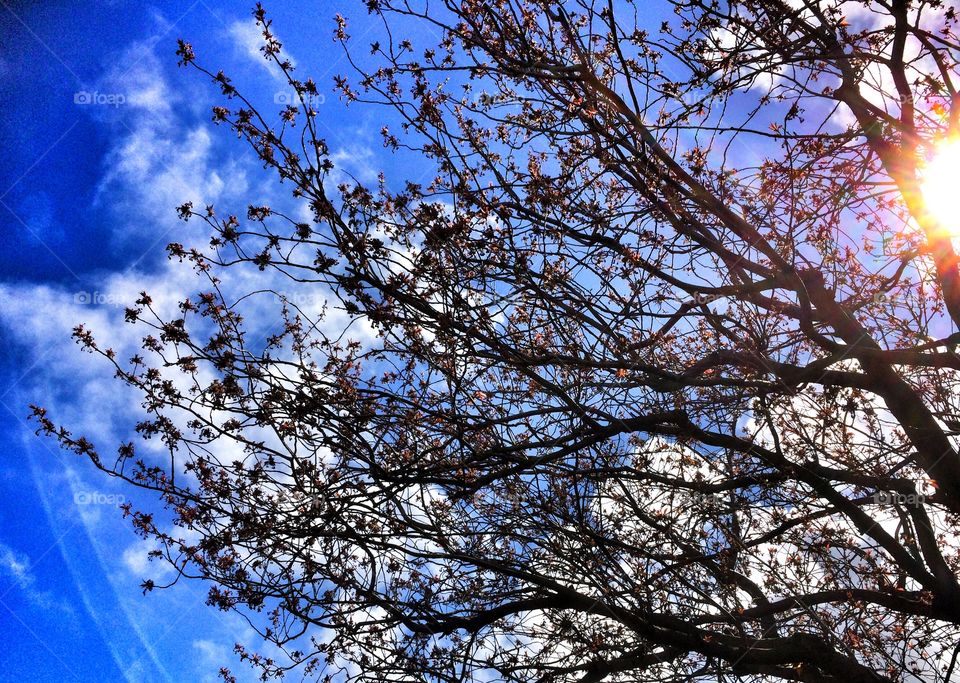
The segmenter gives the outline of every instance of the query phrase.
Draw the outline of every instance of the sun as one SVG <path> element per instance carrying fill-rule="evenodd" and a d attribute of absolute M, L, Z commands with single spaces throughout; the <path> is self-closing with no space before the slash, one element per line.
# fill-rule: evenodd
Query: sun
<path fill-rule="evenodd" d="M 960 236 L 960 139 L 954 139 L 942 145 L 922 171 L 921 191 L 926 208 L 933 218 L 951 235 Z"/>

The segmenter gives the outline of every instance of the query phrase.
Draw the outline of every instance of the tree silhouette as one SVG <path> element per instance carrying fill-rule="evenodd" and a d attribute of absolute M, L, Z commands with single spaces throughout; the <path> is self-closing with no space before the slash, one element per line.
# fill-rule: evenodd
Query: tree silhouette
<path fill-rule="evenodd" d="M 259 5 L 265 57 L 282 70 L 299 101 L 285 105 L 278 125 L 181 41 L 179 60 L 213 79 L 225 95 L 213 118 L 245 140 L 313 215 L 306 223 L 285 209 L 251 206 L 244 217 L 180 206 L 181 218 L 206 221 L 214 235 L 210 248 L 168 247 L 209 279 L 209 289 L 182 302 L 178 318 L 161 319 L 146 293 L 126 316 L 148 330 L 143 355 L 125 362 L 79 326 L 76 339 L 114 364 L 120 379 L 142 391 L 147 415 L 137 432 L 162 438 L 172 453 L 169 467 L 146 462 L 124 444 L 114 464 L 34 407 L 41 428 L 112 475 L 161 493 L 168 515 L 126 510 L 179 574 L 210 580 L 209 604 L 263 616 L 263 637 L 286 650 L 289 661 L 242 652 L 267 677 L 295 668 L 318 680 L 543 681 L 753 680 L 844 681 L 950 680 L 960 647 L 958 398 L 960 275 L 950 227 L 926 208 L 921 190 L 926 161 L 960 132 L 955 11 L 938 0 L 799 0 L 599 2 L 367 0 L 365 9 L 382 20 L 382 40 L 358 46 L 341 16 L 334 32 L 352 67 L 335 85 L 350 107 L 386 106 L 400 125 L 381 131 L 388 149 L 436 166 L 429 183 L 332 181 L 334 171 L 315 102 L 320 86 L 297 78 Z M 286 276 L 291 291 L 325 292 L 331 306 L 319 317 L 287 302 L 282 332 L 259 344 L 219 285 L 218 272 L 247 263 Z M 373 342 L 330 320 L 333 310 L 373 327 Z"/>

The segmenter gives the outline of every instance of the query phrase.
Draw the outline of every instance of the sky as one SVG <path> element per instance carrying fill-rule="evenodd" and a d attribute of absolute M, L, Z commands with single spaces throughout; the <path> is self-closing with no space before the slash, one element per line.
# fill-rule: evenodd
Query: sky
<path fill-rule="evenodd" d="M 257 638 L 243 618 L 204 606 L 205 586 L 190 581 L 144 596 L 139 586 L 148 577 L 160 582 L 170 574 L 146 557 L 151 546 L 136 536 L 118 508 L 123 501 L 150 507 L 151 501 L 99 474 L 92 466 L 36 435 L 27 417 L 31 402 L 46 406 L 56 421 L 92 438 L 106 454 L 129 437 L 138 415 L 136 398 L 119 384 L 103 361 L 81 351 L 70 339 L 70 330 L 81 322 L 122 353 L 133 354 L 141 331 L 123 322 L 123 311 L 144 288 L 168 311 L 179 296 L 200 286 L 187 266 L 166 259 L 167 242 L 203 243 L 202 230 L 177 221 L 175 207 L 185 202 L 228 204 L 236 211 L 284 192 L 234 136 L 210 123 L 210 106 L 220 102 L 218 91 L 197 72 L 176 66 L 176 38 L 191 41 L 201 62 L 227 72 L 240 87 L 251 87 L 277 112 L 288 90 L 257 53 L 258 35 L 251 18 L 252 1 L 191 0 L 148 3 L 119 0 L 19 2 L 0 0 L 0 150 L 0 394 L 0 634 L 0 679 L 39 681 L 213 681 L 220 666 L 229 666 L 240 680 L 254 680 L 251 672 L 235 660 L 233 644 L 257 645 Z M 362 40 L 368 19 L 361 3 L 335 9 L 326 3 L 285 0 L 269 5 L 276 31 L 298 65 L 317 81 L 324 95 L 321 123 L 338 167 L 367 182 L 396 162 L 385 156 L 378 136 L 384 112 L 345 108 L 330 88 L 334 74 L 346 70 L 340 48 L 331 39 L 335 11 L 357 19 L 350 32 Z M 263 306 L 258 324 L 269 330 L 276 307 Z M 250 276 L 241 272 L 227 278 L 227 285 L 243 289 Z"/>
<path fill-rule="evenodd" d="M 234 642 L 257 648 L 257 636 L 241 617 L 204 606 L 206 587 L 193 581 L 143 595 L 140 586 L 145 579 L 170 580 L 169 570 L 147 560 L 150 544 L 136 537 L 118 505 L 155 508 L 155 502 L 97 473 L 92 466 L 34 434 L 35 424 L 26 420 L 31 402 L 45 406 L 54 420 L 93 440 L 104 454 L 128 439 L 139 416 L 137 398 L 122 387 L 102 360 L 82 352 L 70 338 L 71 328 L 82 323 L 125 358 L 138 351 L 141 330 L 123 322 L 124 308 L 146 289 L 163 312 L 172 310 L 178 298 L 202 287 L 188 266 L 166 259 L 166 243 L 203 244 L 207 237 L 199 221 L 177 221 L 175 207 L 189 200 L 197 206 L 213 203 L 241 215 L 247 205 L 289 201 L 289 195 L 228 130 L 211 123 L 210 107 L 221 102 L 218 90 L 195 71 L 177 67 L 176 39 L 192 42 L 199 61 L 214 70 L 223 69 L 244 92 L 255 92 L 264 109 L 279 112 L 291 91 L 258 53 L 259 35 L 251 19 L 252 0 L 195 0 L 148 2 L 120 0 L 19 2 L 0 0 L 0 251 L 0 567 L 0 681 L 214 681 L 219 667 L 228 665 L 241 682 L 255 677 L 233 654 Z M 338 170 L 370 183 L 380 169 L 397 181 L 423 182 L 431 172 L 384 152 L 378 131 L 389 119 L 381 108 L 345 107 L 332 90 L 333 75 L 349 71 L 340 48 L 332 39 L 335 12 L 346 14 L 353 39 L 373 42 L 377 32 L 360 1 L 335 6 L 318 0 L 278 0 L 266 3 L 277 33 L 303 78 L 314 77 L 323 95 L 319 120 Z M 278 325 L 276 302 L 251 300 L 247 323 L 265 336 Z M 268 274 L 236 270 L 224 275 L 224 290 L 241 292 L 266 287 Z M 319 295 L 302 304 L 323 306 Z"/>

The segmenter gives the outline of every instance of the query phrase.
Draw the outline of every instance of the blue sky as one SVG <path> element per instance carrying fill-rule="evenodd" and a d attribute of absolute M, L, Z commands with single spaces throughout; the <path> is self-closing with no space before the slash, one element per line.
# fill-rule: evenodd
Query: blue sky
<path fill-rule="evenodd" d="M 283 192 L 232 135 L 211 125 L 209 111 L 219 94 L 195 72 L 177 68 L 174 52 L 178 36 L 191 41 L 204 64 L 227 71 L 240 86 L 253 87 L 270 107 L 284 86 L 256 54 L 257 36 L 250 17 L 252 2 L 198 0 L 145 3 L 119 0 L 19 2 L 0 0 L 0 96 L 4 105 L 0 133 L 0 342 L 5 352 L 0 357 L 0 555 L 0 679 L 40 681 L 213 681 L 218 666 L 229 665 L 242 681 L 252 677 L 231 655 L 234 642 L 257 643 L 243 619 L 204 607 L 205 587 L 191 583 L 143 596 L 138 586 L 145 578 L 164 579 L 163 569 L 146 561 L 147 544 L 136 537 L 116 507 L 121 500 L 145 501 L 94 472 L 93 468 L 34 436 L 26 417 L 33 401 L 49 407 L 54 418 L 95 439 L 106 453 L 128 436 L 136 417 L 136 399 L 115 382 L 104 363 L 80 351 L 68 338 L 73 325 L 84 323 L 122 352 L 136 349 L 138 330 L 122 322 L 123 310 L 144 287 L 165 307 L 197 285 L 189 269 L 164 258 L 168 241 L 203 242 L 199 228 L 177 222 L 174 207 L 186 200 L 226 204 L 238 209 Z M 340 10 L 325 3 L 284 0 L 270 7 L 278 33 L 299 65 L 327 89 L 322 118 L 336 163 L 363 181 L 396 162 L 383 156 L 378 134 L 384 112 L 344 108 L 329 90 L 333 74 L 346 68 L 329 30 L 335 10 L 357 19 L 350 32 L 362 37 L 367 14 L 360 3 Z M 226 284 L 243 289 L 246 275 L 240 273 Z M 266 312 L 260 321 L 266 330 L 273 319 Z"/>
<path fill-rule="evenodd" d="M 196 72 L 176 66 L 176 38 L 189 40 L 205 67 L 224 70 L 244 92 L 255 92 L 259 103 L 278 112 L 290 90 L 258 54 L 259 37 L 251 18 L 252 0 L 190 0 L 149 3 L 123 0 L 19 2 L 0 0 L 0 213 L 0 454 L 0 634 L 0 680 L 51 681 L 214 681 L 218 667 L 228 665 L 242 682 L 255 676 L 231 654 L 235 642 L 256 647 L 257 637 L 242 618 L 205 607 L 205 586 L 190 582 L 143 596 L 139 586 L 147 577 L 161 583 L 170 576 L 146 558 L 150 546 L 135 536 L 117 506 L 124 499 L 147 509 L 156 505 L 96 473 L 92 467 L 33 435 L 34 426 L 26 421 L 30 402 L 47 406 L 53 419 L 91 438 L 105 454 L 129 438 L 138 416 L 137 398 L 120 386 L 102 361 L 80 351 L 70 338 L 71 329 L 82 322 L 124 358 L 138 350 L 140 330 L 123 322 L 123 309 L 145 288 L 162 311 L 173 310 L 176 300 L 202 287 L 188 267 L 166 259 L 166 243 L 203 244 L 207 237 L 199 222 L 178 222 L 174 207 L 189 200 L 200 206 L 210 202 L 241 216 L 248 204 L 290 202 L 288 193 L 229 132 L 210 123 L 210 106 L 220 102 L 219 92 Z M 277 32 L 303 77 L 314 77 L 325 96 L 319 119 L 338 169 L 370 183 L 381 168 L 397 186 L 404 180 L 424 182 L 431 170 L 384 153 L 378 131 L 389 119 L 382 108 L 344 107 L 330 88 L 334 74 L 348 71 L 339 46 L 332 41 L 333 14 L 339 10 L 351 20 L 349 31 L 361 48 L 378 37 L 361 1 L 337 6 L 315 0 L 278 0 L 267 4 Z M 276 301 L 249 300 L 245 318 L 256 331 L 268 334 L 278 322 Z M 240 293 L 274 284 L 265 273 L 232 270 L 224 276 L 223 289 Z M 298 292 L 300 305 L 322 306 L 322 294 Z M 149 445 L 144 452 L 160 459 L 165 455 Z"/>
<path fill-rule="evenodd" d="M 123 322 L 123 309 L 145 288 L 161 311 L 173 310 L 176 300 L 203 286 L 188 267 L 166 259 L 166 243 L 204 244 L 206 236 L 200 224 L 178 222 L 174 207 L 188 200 L 199 206 L 210 202 L 240 215 L 248 204 L 289 202 L 289 196 L 229 131 L 210 123 L 210 107 L 221 101 L 217 90 L 194 71 L 177 68 L 175 53 L 177 37 L 190 41 L 204 66 L 225 71 L 242 90 L 255 92 L 259 103 L 278 112 L 290 90 L 258 54 L 259 36 L 250 17 L 253 0 L 183 0 L 149 3 L 133 0 L 0 2 L 0 223 L 0 455 L 0 634 L 0 681 L 214 681 L 218 667 L 229 666 L 242 682 L 256 679 L 232 654 L 234 642 L 257 648 L 257 636 L 239 615 L 216 612 L 204 605 L 205 587 L 190 581 L 143 597 L 139 585 L 147 577 L 161 584 L 170 574 L 146 559 L 151 546 L 135 536 L 117 507 L 124 500 L 146 508 L 157 506 L 35 435 L 26 418 L 30 402 L 47 406 L 53 419 L 91 438 L 106 453 L 129 438 L 137 416 L 137 398 L 122 388 L 102 361 L 80 351 L 70 338 L 71 329 L 82 322 L 124 358 L 138 350 L 140 330 Z M 339 170 L 369 183 L 380 169 L 396 181 L 424 181 L 430 170 L 384 153 L 378 132 L 387 119 L 383 109 L 343 106 L 330 88 L 334 74 L 348 70 L 339 47 L 331 38 L 335 11 L 351 18 L 349 33 L 362 45 L 378 37 L 361 1 L 334 5 L 317 0 L 277 0 L 267 3 L 276 31 L 304 77 L 314 77 L 325 96 L 319 121 Z M 245 317 L 253 329 L 267 335 L 278 322 L 276 302 L 250 299 Z M 223 276 L 225 291 L 242 292 L 275 284 L 266 273 L 233 270 Z M 740 158 L 754 163 L 760 154 L 744 145 Z M 322 307 L 322 293 L 309 301 L 300 304 Z M 148 458 L 165 455 L 147 443 Z"/>

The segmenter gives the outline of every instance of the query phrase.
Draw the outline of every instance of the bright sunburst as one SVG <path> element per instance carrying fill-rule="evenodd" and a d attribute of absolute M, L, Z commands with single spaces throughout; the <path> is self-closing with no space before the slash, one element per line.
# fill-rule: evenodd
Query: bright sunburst
<path fill-rule="evenodd" d="M 923 178 L 921 189 L 927 209 L 938 222 L 953 235 L 960 236 L 960 140 L 953 140 L 943 145 L 923 170 Z"/>

